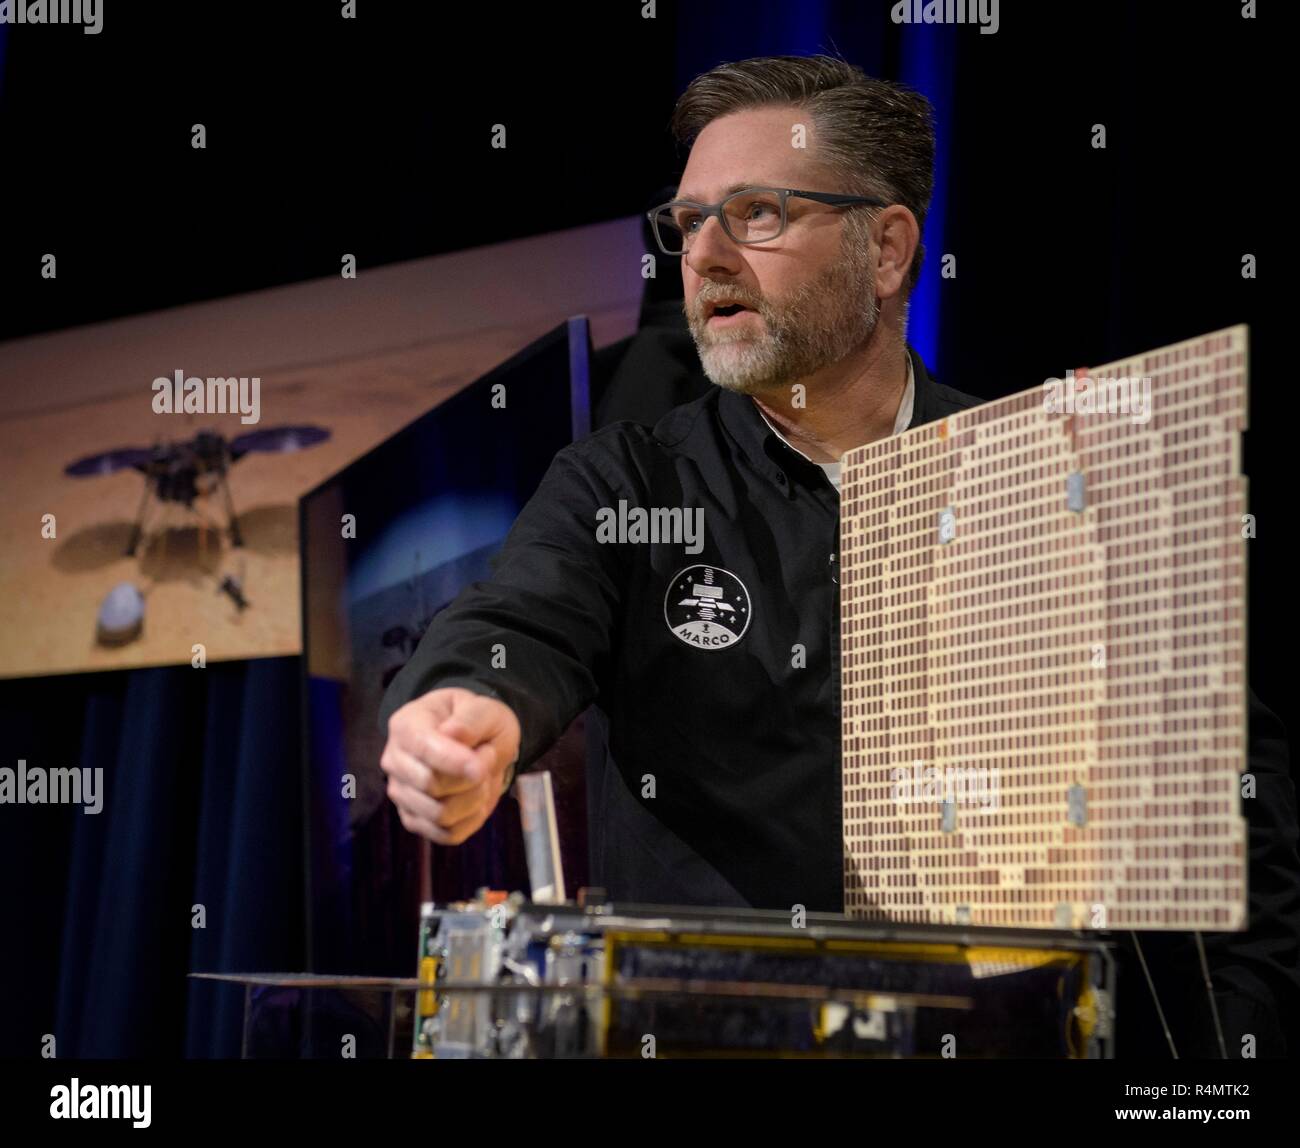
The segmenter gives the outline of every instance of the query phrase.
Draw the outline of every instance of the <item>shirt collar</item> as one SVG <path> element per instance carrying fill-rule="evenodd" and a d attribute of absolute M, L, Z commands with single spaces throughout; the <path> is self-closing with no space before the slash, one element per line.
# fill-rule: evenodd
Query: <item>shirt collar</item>
<path fill-rule="evenodd" d="M 724 420 L 749 458 L 788 491 L 786 463 L 793 463 L 793 468 L 810 474 L 812 467 L 820 468 L 838 492 L 841 462 L 816 463 L 786 439 L 750 397 L 724 390 L 719 397 Z M 913 362 L 914 353 L 909 347 L 907 357 L 908 377 L 896 416 L 893 433 L 898 434 L 912 426 L 917 414 L 918 396 L 929 381 L 923 365 L 919 377 Z"/>

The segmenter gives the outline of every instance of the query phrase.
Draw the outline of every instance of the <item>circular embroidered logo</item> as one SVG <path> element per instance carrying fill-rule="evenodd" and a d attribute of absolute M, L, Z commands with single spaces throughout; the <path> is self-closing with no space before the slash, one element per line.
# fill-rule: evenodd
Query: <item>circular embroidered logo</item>
<path fill-rule="evenodd" d="M 747 589 L 736 575 L 717 566 L 695 565 L 679 571 L 670 583 L 665 600 L 665 618 L 671 632 L 686 644 L 699 649 L 720 649 L 737 643 L 747 630 L 751 616 L 751 601 Z"/>

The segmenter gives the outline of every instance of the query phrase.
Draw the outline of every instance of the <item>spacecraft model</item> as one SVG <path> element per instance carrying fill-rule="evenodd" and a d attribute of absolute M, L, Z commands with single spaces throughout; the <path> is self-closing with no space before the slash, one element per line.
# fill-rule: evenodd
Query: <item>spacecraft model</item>
<path fill-rule="evenodd" d="M 163 503 L 178 503 L 192 510 L 195 500 L 220 490 L 223 496 L 232 545 L 239 548 L 243 543 L 227 479 L 230 466 L 249 453 L 290 453 L 318 445 L 331 437 L 328 429 L 312 426 L 283 426 L 244 433 L 230 441 L 216 431 L 199 431 L 192 439 L 145 448 L 121 448 L 83 458 L 65 467 L 65 474 L 76 478 L 106 475 L 130 468 L 138 471 L 145 477 L 145 487 L 125 554 L 133 557 L 143 536 L 144 519 L 152 497 Z"/>

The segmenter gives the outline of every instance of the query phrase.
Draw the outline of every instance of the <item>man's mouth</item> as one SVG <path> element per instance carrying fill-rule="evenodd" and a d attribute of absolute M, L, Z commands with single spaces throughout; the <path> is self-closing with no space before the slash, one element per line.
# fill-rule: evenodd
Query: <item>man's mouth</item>
<path fill-rule="evenodd" d="M 706 323 L 711 324 L 715 323 L 722 324 L 737 321 L 737 317 L 749 313 L 753 313 L 753 309 L 740 303 L 723 303 L 719 304 L 706 306 Z"/>

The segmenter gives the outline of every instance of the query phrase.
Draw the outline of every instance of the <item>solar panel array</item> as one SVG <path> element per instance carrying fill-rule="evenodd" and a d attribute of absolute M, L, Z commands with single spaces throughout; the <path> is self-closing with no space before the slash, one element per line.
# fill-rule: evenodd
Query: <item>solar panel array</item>
<path fill-rule="evenodd" d="M 1234 930 L 1246 927 L 1246 827 L 1240 793 L 1246 758 L 1245 619 L 1246 487 L 1240 471 L 1240 435 L 1246 424 L 1247 328 L 1239 326 L 1046 384 L 859 448 L 844 456 L 841 492 L 841 586 L 845 904 L 850 916 L 915 922 L 1057 928 Z"/>

